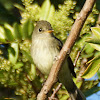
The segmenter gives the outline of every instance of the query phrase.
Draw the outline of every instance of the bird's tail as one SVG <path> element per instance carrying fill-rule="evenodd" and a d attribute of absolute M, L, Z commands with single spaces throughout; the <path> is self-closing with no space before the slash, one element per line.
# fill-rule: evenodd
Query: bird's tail
<path fill-rule="evenodd" d="M 74 83 L 74 87 L 72 91 L 68 91 L 70 96 L 72 100 L 86 100 L 86 99 L 85 95 L 81 92 L 82 91 L 78 89 L 74 82 L 72 83 Z"/>

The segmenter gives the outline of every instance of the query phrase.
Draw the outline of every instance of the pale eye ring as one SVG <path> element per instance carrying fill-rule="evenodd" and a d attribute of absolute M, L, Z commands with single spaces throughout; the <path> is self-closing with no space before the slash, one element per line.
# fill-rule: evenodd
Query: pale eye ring
<path fill-rule="evenodd" d="M 39 28 L 39 32 L 43 31 L 41 30 L 43 29 Z"/>

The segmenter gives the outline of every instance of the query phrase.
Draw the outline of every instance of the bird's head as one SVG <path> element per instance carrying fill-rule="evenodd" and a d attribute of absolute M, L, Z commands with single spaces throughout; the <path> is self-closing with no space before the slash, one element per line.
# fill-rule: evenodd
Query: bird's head
<path fill-rule="evenodd" d="M 38 21 L 34 29 L 33 34 L 34 35 L 38 35 L 40 34 L 43 35 L 41 34 L 45 35 L 43 34 L 50 36 L 52 36 L 53 31 L 54 31 L 52 28 L 50 23 L 46 21 L 42 20 L 40 21 Z"/>

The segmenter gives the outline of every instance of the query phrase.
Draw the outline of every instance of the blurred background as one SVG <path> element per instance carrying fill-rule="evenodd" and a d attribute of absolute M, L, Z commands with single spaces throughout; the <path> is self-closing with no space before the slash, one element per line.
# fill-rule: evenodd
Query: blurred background
<path fill-rule="evenodd" d="M 36 100 L 36 97 L 40 90 L 42 86 L 42 84 L 47 76 L 42 75 L 36 68 L 30 54 L 31 39 L 32 31 L 33 31 L 37 21 L 42 20 L 46 20 L 50 22 L 54 30 L 54 35 L 58 38 L 64 43 L 68 36 L 74 22 L 82 8 L 85 2 L 85 0 L 0 0 L 0 100 Z M 72 49 L 70 56 L 73 61 L 73 64 L 79 51 L 81 51 L 81 53 L 75 67 L 75 71 L 77 75 L 77 79 L 73 78 L 76 84 L 83 92 L 87 98 L 87 100 L 99 100 L 100 98 L 100 0 L 96 0 L 96 2 L 94 6 L 92 11 L 88 17 L 80 33 L 80 35 Z M 56 96 L 59 100 L 67 100 L 69 97 L 67 92 L 64 86 L 62 86 L 60 90 L 58 92 Z M 55 89 L 59 83 L 56 83 L 54 87 Z M 49 94 L 49 97 L 52 93 L 52 90 Z"/>

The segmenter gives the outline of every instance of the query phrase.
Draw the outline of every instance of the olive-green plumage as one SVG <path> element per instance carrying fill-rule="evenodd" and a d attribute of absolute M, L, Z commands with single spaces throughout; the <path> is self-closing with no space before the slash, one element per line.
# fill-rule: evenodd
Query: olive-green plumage
<path fill-rule="evenodd" d="M 31 51 L 31 55 L 33 59 L 34 63 L 36 66 L 43 74 L 48 75 L 52 66 L 55 61 L 55 59 L 59 54 L 60 51 L 62 47 L 62 42 L 53 35 L 53 30 L 50 23 L 46 21 L 41 20 L 43 21 L 38 21 L 36 27 L 34 29 L 32 36 L 32 42 Z M 72 99 L 73 100 L 85 100 L 85 97 L 82 92 L 78 89 L 73 81 L 71 76 L 74 75 L 72 76 L 76 77 L 76 73 L 75 75 L 73 64 L 70 57 L 69 57 L 64 61 L 58 76 L 59 81 L 65 86 L 68 92 Z"/>

